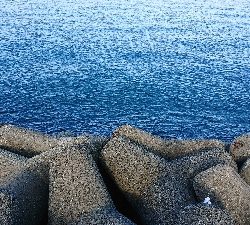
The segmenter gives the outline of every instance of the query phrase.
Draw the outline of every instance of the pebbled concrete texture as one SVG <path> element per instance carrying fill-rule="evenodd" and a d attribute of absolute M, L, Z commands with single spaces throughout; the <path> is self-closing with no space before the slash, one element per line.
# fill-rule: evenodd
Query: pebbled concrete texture
<path fill-rule="evenodd" d="M 14 216 L 13 197 L 9 191 L 1 188 L 0 191 L 0 224 L 7 224 L 12 225 L 16 224 L 15 220 L 16 220 Z"/>
<path fill-rule="evenodd" d="M 248 178 L 249 180 L 248 138 L 244 135 L 244 144 L 236 144 L 237 148 L 244 146 L 244 150 L 237 150 L 232 156 L 226 151 L 224 143 L 216 140 L 165 140 L 144 131 L 127 125 L 119 128 L 115 131 L 111 138 L 100 137 L 86 134 L 76 137 L 60 136 L 62 137 L 49 136 L 10 125 L 1 125 L 0 130 L 0 145 L 5 148 L 0 150 L 0 224 L 15 225 L 128 225 L 136 224 L 141 225 L 183 225 L 207 224 L 220 225 L 249 225 L 250 204 Z M 53 145 L 42 143 L 44 137 L 54 141 Z M 211 198 L 212 205 L 200 203 L 207 197 Z M 239 165 L 244 162 L 239 174 L 236 161 Z M 230 153 L 234 152 L 230 144 Z M 4 130 L 8 132 L 1 133 Z"/>
<path fill-rule="evenodd" d="M 50 169 L 49 173 L 50 185 L 49 210 L 49 224 L 67 224 L 78 220 L 82 213 L 87 213 L 96 208 L 112 205 L 112 202 L 106 190 L 98 171 L 89 155 L 85 154 L 76 149 L 65 149 L 57 152 L 54 152 L 53 159 L 50 164 Z"/>
<path fill-rule="evenodd" d="M 249 186 L 250 184 L 250 157 L 249 159 L 245 161 L 245 162 L 240 170 L 240 174 L 241 176 Z"/>
<path fill-rule="evenodd" d="M 230 155 L 222 149 L 208 149 L 210 150 L 201 151 L 188 156 L 185 156 L 171 161 L 171 168 L 176 178 L 177 182 L 179 182 L 179 188 L 181 192 L 189 194 L 190 198 L 193 202 L 196 201 L 196 198 L 192 182 L 195 176 L 201 172 L 209 168 L 219 164 L 229 165 L 237 172 L 237 166 Z"/>
<path fill-rule="evenodd" d="M 24 166 L 27 160 L 27 158 L 2 149 L 0 149 L 0 184 L 4 179 L 4 181 L 11 178 L 14 174 L 20 170 L 22 166 Z"/>
<path fill-rule="evenodd" d="M 94 158 L 98 160 L 100 150 L 104 145 L 107 142 L 108 138 L 106 137 L 97 136 L 89 134 L 85 134 L 77 137 L 59 137 L 51 136 L 34 131 L 23 128 L 21 128 L 11 125 L 6 124 L 0 127 L 0 148 L 2 148 L 10 151 L 30 158 L 57 147 L 62 145 L 63 146 L 67 144 L 68 146 L 77 144 L 79 145 L 88 146 L 89 151 L 92 153 Z"/>
<path fill-rule="evenodd" d="M 9 124 L 1 126 L 0 129 L 0 147 L 21 155 L 29 157 L 39 154 L 52 148 L 56 146 L 58 141 L 54 138 L 44 134 L 23 128 L 20 128 L 13 125 L 7 125 Z"/>
<path fill-rule="evenodd" d="M 87 225 L 85 224 L 92 225 L 136 225 L 115 210 L 113 209 L 115 208 L 109 208 L 107 207 L 103 209 L 101 208 L 91 213 L 85 214 L 82 215 L 80 220 L 78 223 L 74 223 L 74 224 L 79 225 Z"/>
<path fill-rule="evenodd" d="M 210 151 L 199 152 L 199 154 L 170 161 L 168 161 L 158 156 L 132 141 L 124 137 L 113 137 L 103 149 L 102 154 L 103 161 L 108 172 L 120 189 L 131 203 L 137 213 L 141 217 L 144 224 L 175 224 L 177 213 L 181 208 L 195 202 L 194 192 L 190 183 L 190 179 L 200 172 L 210 167 L 219 163 L 223 163 L 237 167 L 229 155 L 222 149 L 214 149 Z"/>
<path fill-rule="evenodd" d="M 130 221 L 117 212 L 103 182 L 98 170 L 92 157 L 93 153 L 97 152 L 96 147 L 97 140 L 94 140 L 96 144 L 86 143 L 85 137 L 75 138 L 61 138 L 58 145 L 31 158 L 27 158 L 5 150 L 0 150 L 0 165 L 1 173 L 0 180 L 4 185 L 0 185 L 2 205 L 0 206 L 6 210 L 1 210 L 0 218 L 1 224 L 17 225 L 30 224 L 35 225 L 41 222 L 48 209 L 49 209 L 49 224 L 67 224 L 71 221 L 77 220 L 82 213 L 91 213 L 91 210 L 97 210 L 98 207 L 112 207 L 113 213 L 118 218 L 113 218 L 114 221 L 127 221 L 123 224 L 133 224 Z M 102 138 L 98 141 L 100 149 L 103 143 Z M 22 216 L 20 212 L 27 212 L 31 211 Z M 40 214 L 36 211 L 40 208 Z M 31 218 L 35 216 L 37 220 Z M 11 179 L 11 183 L 7 182 Z"/>
<path fill-rule="evenodd" d="M 80 150 L 76 147 L 68 148 L 66 145 L 65 148 L 60 148 L 50 153 L 49 160 L 49 191 L 50 189 L 49 198 L 49 225 L 70 224 L 75 224 L 84 215 L 92 215 L 93 225 L 94 221 L 93 213 L 100 208 L 111 208 L 118 215 L 117 218 L 112 218 L 115 220 L 123 217 L 116 210 L 96 165 L 91 155 L 84 151 Z M 125 222 L 129 220 L 124 218 Z"/>
<path fill-rule="evenodd" d="M 250 159 L 250 134 L 244 134 L 240 136 L 234 139 L 234 140 L 230 146 L 230 153 L 235 161 L 240 164 L 244 163 L 249 157 Z"/>
<path fill-rule="evenodd" d="M 199 203 L 201 204 L 195 204 L 189 205 L 180 210 L 178 214 L 176 224 L 179 225 L 237 225 L 236 223 L 228 212 L 216 206 L 203 204 L 204 203 Z"/>
<path fill-rule="evenodd" d="M 240 176 L 232 167 L 225 165 L 217 165 L 217 166 L 210 168 L 207 170 L 202 172 L 195 177 L 194 182 L 194 188 L 197 195 L 201 200 L 208 196 L 211 198 L 211 202 L 220 206 L 228 211 L 234 219 L 238 225 L 249 225 L 250 217 L 250 187 Z"/>
<path fill-rule="evenodd" d="M 88 134 L 84 134 L 76 137 L 62 137 L 58 138 L 58 146 L 60 146 L 64 147 L 67 145 L 68 147 L 77 145 L 78 147 L 83 149 L 83 151 L 87 151 L 90 155 L 91 154 L 94 160 L 98 162 L 101 150 L 108 141 L 109 139 L 108 137 L 98 136 Z"/>
<path fill-rule="evenodd" d="M 117 138 L 113 138 L 105 147 L 102 153 L 105 165 L 109 173 L 113 178 L 115 182 L 129 201 L 137 213 L 141 218 L 144 224 L 164 224 L 167 219 L 172 221 L 174 216 L 173 212 L 178 206 L 178 200 L 186 200 L 185 195 L 183 195 L 179 192 L 173 176 L 167 162 L 150 152 L 145 151 L 142 147 L 136 145 L 121 137 Z"/>
<path fill-rule="evenodd" d="M 25 162 L 27 161 L 24 157 L 16 155 L 16 154 L 0 150 L 0 167 L 1 171 L 0 176 L 0 224 L 17 225 L 39 225 L 43 219 L 46 214 L 48 206 L 47 202 L 48 196 L 48 188 L 43 181 L 37 175 L 35 171 L 32 171 L 27 168 Z"/>
<path fill-rule="evenodd" d="M 153 152 L 165 158 L 172 159 L 186 155 L 191 154 L 195 152 L 204 150 L 205 149 L 216 148 L 220 148 L 225 149 L 225 144 L 221 141 L 213 139 L 205 140 L 206 139 L 200 140 L 171 140 L 163 139 L 157 136 L 151 134 L 140 129 L 133 127 L 129 125 L 125 125 L 116 129 L 112 136 L 115 137 L 123 136 L 135 142 L 136 142 L 144 147 L 149 148 Z"/>

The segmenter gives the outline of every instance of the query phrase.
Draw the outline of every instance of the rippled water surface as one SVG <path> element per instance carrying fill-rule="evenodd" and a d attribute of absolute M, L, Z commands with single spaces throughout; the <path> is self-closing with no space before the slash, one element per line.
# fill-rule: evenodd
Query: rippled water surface
<path fill-rule="evenodd" d="M 106 135 L 111 133 L 118 125 L 128 123 L 165 137 L 188 138 L 218 138 L 224 140 L 230 140 L 235 136 L 250 130 L 250 0 L 227 0 L 223 1 L 211 0 L 140 0 L 136 1 L 118 0 L 1 0 L 0 15 L 0 121 L 16 124 L 49 133 L 67 132 L 78 133 L 87 132 Z"/>

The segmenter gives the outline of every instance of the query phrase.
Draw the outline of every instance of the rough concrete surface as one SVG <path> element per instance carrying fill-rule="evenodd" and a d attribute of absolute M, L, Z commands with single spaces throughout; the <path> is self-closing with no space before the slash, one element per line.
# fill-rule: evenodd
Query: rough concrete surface
<path fill-rule="evenodd" d="M 31 157 L 40 153 L 48 150 L 56 146 L 57 145 L 57 141 L 56 139 L 46 135 L 26 129 L 17 127 L 12 125 L 3 125 L 0 129 L 0 147 L 28 157 Z"/>
<path fill-rule="evenodd" d="M 148 148 L 155 153 L 163 157 L 167 158 L 172 159 L 192 153 L 206 149 L 213 148 L 220 148 L 225 149 L 225 145 L 222 141 L 212 139 L 206 140 L 205 139 L 201 140 L 171 140 L 163 139 L 159 137 L 129 125 L 125 125 L 120 127 L 114 132 L 113 137 L 124 136 L 129 139 L 143 146 Z"/>
<path fill-rule="evenodd" d="M 20 128 L 13 125 L 6 125 L 8 124 L 0 126 L 0 147 L 21 155 L 25 156 L 30 157 L 41 154 L 41 153 L 52 149 L 61 145 L 65 146 L 67 142 L 67 146 L 79 144 L 78 145 L 88 146 L 88 150 L 92 153 L 95 159 L 99 158 L 99 153 L 101 149 L 108 139 L 105 137 L 97 136 L 89 134 L 82 135 L 77 137 L 59 137 L 46 135 L 41 133 L 23 128 Z"/>
<path fill-rule="evenodd" d="M 183 208 L 178 214 L 176 224 L 179 225 L 237 225 L 235 221 L 233 220 L 231 216 L 227 211 L 212 205 L 208 205 L 201 203 L 199 204 L 195 204 L 189 205 Z"/>
<path fill-rule="evenodd" d="M 58 142 L 57 146 L 61 146 L 63 147 L 67 145 L 69 147 L 78 145 L 78 147 L 81 147 L 82 145 L 83 150 L 87 151 L 91 154 L 95 161 L 99 160 L 99 158 L 100 152 L 104 145 L 108 142 L 108 138 L 106 137 L 92 135 L 88 134 L 84 134 L 76 137 L 61 137 L 57 139 L 58 141 Z"/>
<path fill-rule="evenodd" d="M 217 140 L 166 140 L 128 125 L 118 128 L 110 139 L 86 134 L 77 137 L 61 136 L 50 136 L 11 125 L 0 125 L 0 224 L 7 225 L 133 225 L 135 221 L 137 225 L 250 225 L 250 188 L 248 184 L 250 180 L 249 136 L 244 135 L 236 139 L 230 146 L 230 152 L 232 156 L 226 151 L 224 143 Z M 201 203 L 207 197 L 211 198 L 211 205 Z M 245 161 L 238 174 L 237 162 L 239 166 Z"/>
<path fill-rule="evenodd" d="M 42 220 L 46 214 L 48 206 L 47 202 L 48 198 L 48 188 L 40 178 L 32 171 L 24 167 L 20 167 L 12 174 L 5 178 L 1 180 L 0 187 L 0 201 L 1 205 L 0 216 L 0 224 L 17 225 L 39 225 Z"/>
<path fill-rule="evenodd" d="M 49 224 L 54 225 L 76 223 L 83 214 L 90 214 L 100 208 L 112 208 L 115 212 L 115 208 L 96 165 L 91 155 L 76 148 L 67 149 L 67 148 L 53 153 L 53 160 L 50 161 L 49 180 L 49 188 L 50 192 L 49 197 Z"/>
<path fill-rule="evenodd" d="M 250 225 L 250 187 L 240 176 L 232 167 L 225 165 L 218 165 L 207 170 L 202 172 L 194 178 L 194 188 L 198 197 L 201 199 L 203 199 L 208 196 L 210 197 L 213 204 L 217 204 L 226 209 L 232 216 L 238 225 Z"/>
<path fill-rule="evenodd" d="M 193 188 L 193 184 L 192 182 L 194 177 L 201 172 L 214 166 L 219 164 L 223 164 L 228 165 L 235 169 L 236 172 L 237 170 L 237 166 L 230 155 L 222 149 L 210 149 L 203 151 L 197 152 L 191 155 L 179 158 L 175 160 L 171 160 L 171 165 L 170 165 L 175 177 L 176 177 L 177 182 L 179 182 L 179 188 L 182 193 L 189 193 L 190 199 L 190 200 L 195 201 L 196 196 L 195 195 Z"/>
<path fill-rule="evenodd" d="M 138 215 L 140 215 L 145 224 L 175 224 L 177 212 L 184 206 L 194 202 L 195 200 L 193 189 L 190 183 L 190 179 L 200 172 L 214 165 L 221 163 L 231 164 L 236 167 L 231 158 L 223 149 L 215 149 L 208 151 L 199 152 L 191 157 L 185 157 L 170 161 L 165 160 L 132 141 L 121 136 L 112 138 L 106 145 L 102 152 L 102 158 L 107 170 L 121 190 L 131 203 L 135 209 Z"/>
<path fill-rule="evenodd" d="M 115 210 L 114 209 L 113 207 L 111 208 L 106 207 L 105 209 L 98 209 L 98 210 L 91 213 L 84 214 L 82 215 L 80 221 L 75 225 L 87 225 L 85 224 L 92 225 L 136 225 L 133 223 L 128 219 L 123 216 Z"/>
<path fill-rule="evenodd" d="M 250 157 L 243 165 L 241 169 L 240 168 L 240 173 L 241 177 L 245 180 L 248 185 L 250 185 Z"/>
<path fill-rule="evenodd" d="M 248 159 L 249 157 L 250 159 L 250 134 L 245 134 L 236 138 L 230 146 L 230 153 L 235 161 L 238 163 L 242 163 Z"/>
<path fill-rule="evenodd" d="M 22 166 L 24 166 L 27 160 L 27 158 L 7 151 L 2 149 L 0 149 L 0 185 L 2 180 L 10 179 Z"/>

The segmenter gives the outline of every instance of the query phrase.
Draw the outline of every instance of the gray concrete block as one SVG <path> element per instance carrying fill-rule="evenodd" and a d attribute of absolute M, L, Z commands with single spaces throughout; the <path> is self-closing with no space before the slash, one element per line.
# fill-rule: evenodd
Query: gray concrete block
<path fill-rule="evenodd" d="M 49 169 L 51 164 L 55 159 L 56 161 L 55 157 L 61 152 L 65 152 L 71 149 L 76 149 L 83 152 L 85 155 L 85 153 L 92 156 L 95 161 L 97 161 L 99 157 L 100 152 L 103 146 L 107 141 L 107 139 L 103 137 L 85 136 L 87 135 L 83 136 L 73 137 L 62 137 L 57 139 L 57 145 L 52 148 L 49 151 L 45 151 L 40 154 L 28 159 L 26 163 L 26 166 L 30 168 L 30 170 L 32 170 L 36 171 L 43 180 L 47 183 L 49 183 Z"/>
<path fill-rule="evenodd" d="M 198 140 L 171 140 L 163 139 L 157 136 L 151 134 L 142 130 L 136 128 L 129 125 L 125 125 L 120 127 L 114 132 L 113 137 L 123 136 L 149 149 L 155 153 L 163 157 L 167 158 L 172 159 L 192 153 L 206 149 L 215 148 L 225 148 L 225 144 L 218 140 L 212 139 L 204 140 L 206 139 Z"/>
<path fill-rule="evenodd" d="M 32 157 L 40 154 L 44 152 L 60 146 L 65 146 L 65 145 L 69 146 L 74 145 L 82 146 L 90 152 L 97 161 L 100 151 L 107 142 L 108 138 L 89 134 L 86 134 L 75 137 L 58 137 L 46 135 L 41 133 L 26 129 L 17 127 L 12 125 L 2 125 L 0 128 L 0 148 L 2 148 L 21 155 L 28 157 Z"/>
<path fill-rule="evenodd" d="M 230 214 L 227 211 L 217 207 L 213 206 L 206 205 L 201 203 L 202 204 L 197 204 L 189 205 L 182 209 L 178 214 L 176 224 L 177 225 L 227 225 L 236 225 L 236 223 L 232 218 Z"/>
<path fill-rule="evenodd" d="M 13 209 L 12 198 L 11 192 L 3 188 L 2 187 L 11 180 L 14 179 L 15 175 L 19 172 L 24 165 L 27 159 L 24 157 L 8 152 L 4 150 L 0 149 L 0 224 L 14 224 L 13 221 Z"/>
<path fill-rule="evenodd" d="M 194 182 L 194 188 L 198 197 L 201 199 L 203 199 L 208 196 L 210 197 L 213 204 L 217 204 L 228 211 L 231 215 L 238 225 L 249 225 L 250 219 L 250 187 L 240 176 L 232 167 L 225 165 L 218 165 L 200 173 L 200 174 L 195 177 Z"/>
<path fill-rule="evenodd" d="M 10 193 L 6 190 L 0 188 L 0 224 L 16 225 L 17 224 L 13 221 L 15 220 L 13 213 L 14 209 L 13 202 L 13 198 Z"/>
<path fill-rule="evenodd" d="M 2 180 L 5 181 L 6 179 L 10 179 L 15 173 L 19 171 L 22 166 L 26 164 L 27 158 L 13 153 L 7 151 L 2 149 L 0 149 L 0 184 Z"/>
<path fill-rule="evenodd" d="M 103 209 L 98 209 L 98 210 L 91 213 L 83 214 L 79 222 L 74 224 L 75 225 L 87 225 L 85 224 L 92 225 L 135 225 L 130 220 L 126 218 L 115 210 L 113 209 L 115 208 L 107 208 L 107 207 Z"/>
<path fill-rule="evenodd" d="M 196 197 L 193 188 L 193 180 L 195 176 L 201 172 L 210 168 L 216 165 L 221 164 L 229 165 L 237 171 L 237 165 L 229 154 L 222 149 L 211 149 L 202 151 L 170 161 L 172 170 L 177 181 L 180 182 L 179 187 L 180 191 L 190 197 L 190 201 L 195 202 Z"/>
<path fill-rule="evenodd" d="M 46 214 L 48 206 L 48 188 L 39 177 L 37 177 L 35 173 L 27 169 L 22 167 L 11 176 L 5 177 L 6 180 L 2 179 L 0 185 L 0 200 L 1 204 L 0 209 L 0 224 L 17 225 L 40 225 L 41 222 Z"/>
<path fill-rule="evenodd" d="M 145 224 L 175 224 L 177 212 L 184 206 L 195 202 L 194 192 L 190 180 L 198 173 L 210 167 L 219 163 L 232 164 L 237 167 L 230 156 L 222 149 L 214 149 L 205 151 L 189 156 L 170 161 L 165 160 L 132 141 L 122 136 L 111 138 L 102 151 L 102 159 L 105 167 L 110 175 L 131 204 L 144 223 Z"/>
<path fill-rule="evenodd" d="M 47 135 L 46 135 L 26 129 L 17 127 L 12 125 L 3 125 L 0 129 L 0 147 L 24 156 L 31 157 L 40 153 L 48 150 L 56 146 L 57 144 L 57 140 Z"/>
<path fill-rule="evenodd" d="M 28 159 L 24 157 L 11 152 L 0 149 L 0 204 L 0 224 L 17 225 L 39 225 L 47 211 L 48 203 L 48 188 L 43 181 L 37 175 L 36 170 L 31 171 L 26 165 Z"/>
<path fill-rule="evenodd" d="M 250 159 L 250 134 L 245 134 L 236 138 L 230 146 L 230 153 L 235 161 L 238 163 L 242 163 L 248 159 L 249 157 Z"/>
<path fill-rule="evenodd" d="M 49 225 L 74 224 L 78 222 L 82 215 L 93 215 L 94 212 L 101 208 L 112 208 L 115 212 L 116 210 L 111 199 L 96 165 L 91 155 L 84 151 L 80 150 L 76 147 L 68 148 L 66 145 L 65 148 L 61 148 L 48 152 L 46 157 L 49 162 L 49 191 L 50 189 L 49 198 Z"/>
<path fill-rule="evenodd" d="M 250 185 L 250 158 L 246 161 L 245 162 L 240 170 L 240 174 L 243 179 L 245 180 L 248 185 Z"/>
<path fill-rule="evenodd" d="M 81 146 L 83 150 L 86 151 L 91 154 L 95 161 L 97 161 L 99 158 L 100 152 L 101 150 L 108 141 L 109 140 L 107 137 L 91 135 L 89 134 L 85 134 L 75 137 L 62 137 L 58 138 L 58 146 L 66 146 L 66 144 L 69 148 L 71 146 L 76 146 L 77 144 L 78 148 L 81 148 Z"/>

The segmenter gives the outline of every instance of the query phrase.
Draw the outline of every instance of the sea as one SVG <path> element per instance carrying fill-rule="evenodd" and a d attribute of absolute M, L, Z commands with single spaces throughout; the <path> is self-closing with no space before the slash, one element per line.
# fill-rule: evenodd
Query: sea
<path fill-rule="evenodd" d="M 250 131 L 250 0 L 96 0 L 2 0 L 0 10 L 0 123 L 8 123 L 46 133 L 59 135 L 63 134 L 76 135 L 87 133 L 102 135 L 109 135 L 120 125 L 129 124 L 165 138 L 186 139 L 215 138 L 229 142 L 237 136 Z"/>

